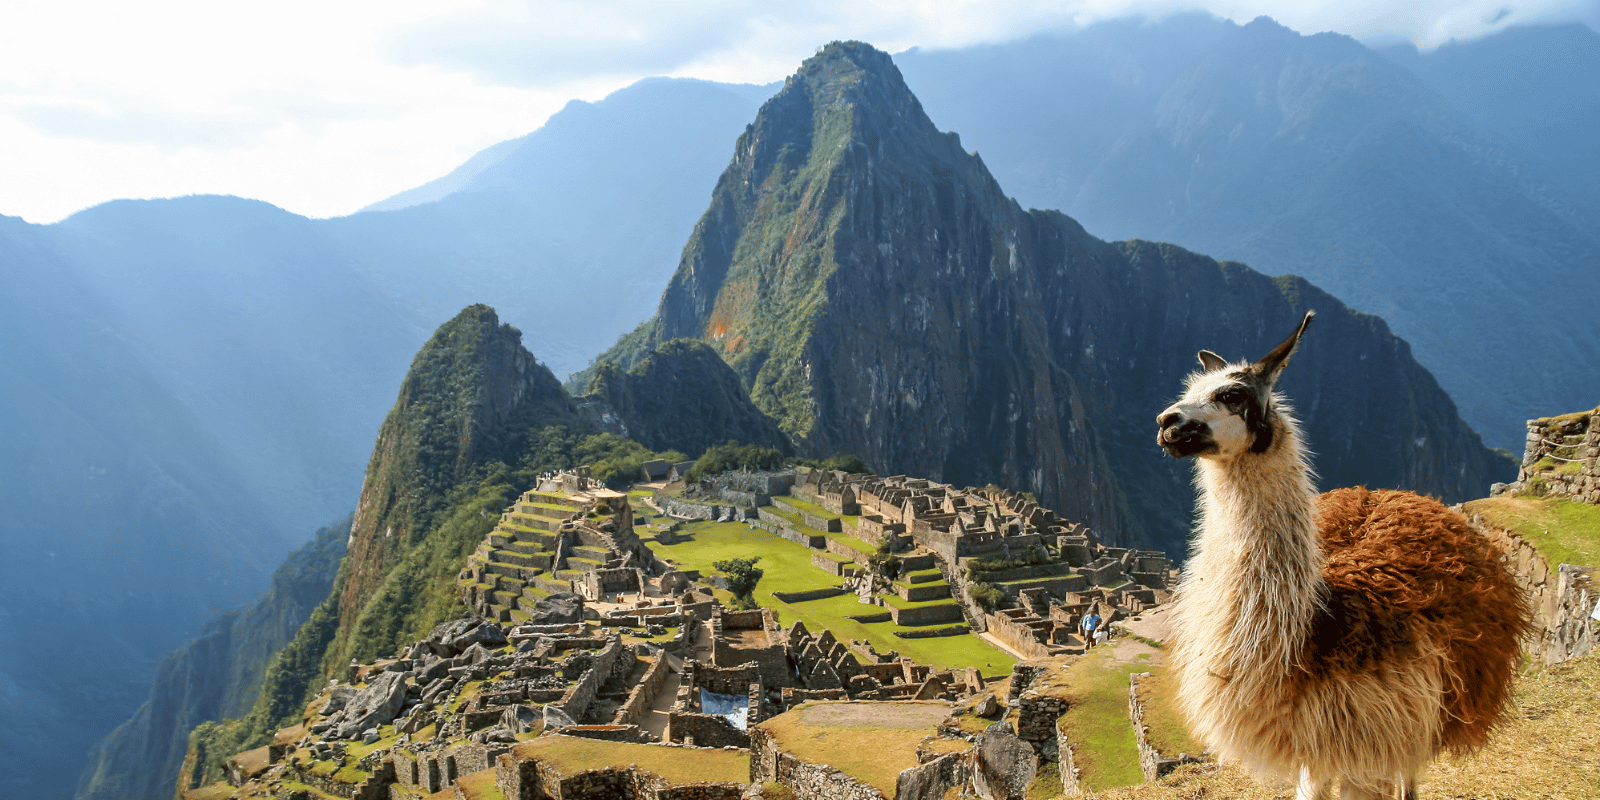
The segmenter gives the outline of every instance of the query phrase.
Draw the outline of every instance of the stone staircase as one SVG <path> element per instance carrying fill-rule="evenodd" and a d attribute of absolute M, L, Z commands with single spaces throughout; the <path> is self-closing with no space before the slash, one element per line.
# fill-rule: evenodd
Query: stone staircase
<path fill-rule="evenodd" d="M 604 502 L 595 494 L 563 492 L 558 481 L 544 481 L 540 488 L 525 492 L 503 515 L 495 528 L 478 547 L 457 579 L 465 603 L 492 620 L 509 623 L 526 622 L 538 601 L 556 592 L 571 592 L 588 574 L 616 563 L 623 555 L 640 549 L 631 525 L 631 511 L 615 492 L 605 493 Z M 599 528 L 608 521 L 615 531 L 607 532 Z"/>

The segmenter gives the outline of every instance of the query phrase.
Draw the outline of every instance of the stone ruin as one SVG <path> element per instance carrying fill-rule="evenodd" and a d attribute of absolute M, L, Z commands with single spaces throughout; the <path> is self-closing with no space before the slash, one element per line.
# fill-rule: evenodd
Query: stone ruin
<path fill-rule="evenodd" d="M 1495 484 L 1490 493 L 1558 497 L 1600 506 L 1600 423 L 1600 406 L 1593 410 L 1528 421 L 1525 451 L 1516 480 L 1512 485 Z"/>
<path fill-rule="evenodd" d="M 502 514 L 500 522 L 470 557 L 457 582 L 465 605 L 478 613 L 502 623 L 527 621 L 540 601 L 554 593 L 576 592 L 592 600 L 641 592 L 649 577 L 665 572 L 667 568 L 640 540 L 634 530 L 633 512 L 627 494 L 610 490 L 588 478 L 585 468 L 546 477 Z"/>

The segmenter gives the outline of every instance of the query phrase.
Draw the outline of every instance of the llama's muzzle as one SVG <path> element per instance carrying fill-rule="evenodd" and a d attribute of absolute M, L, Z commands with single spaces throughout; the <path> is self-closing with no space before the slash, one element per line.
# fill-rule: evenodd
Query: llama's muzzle
<path fill-rule="evenodd" d="M 1180 458 L 1197 454 L 1212 446 L 1209 427 L 1203 422 L 1186 416 L 1180 412 L 1169 410 L 1158 417 L 1158 444 L 1169 455 Z"/>

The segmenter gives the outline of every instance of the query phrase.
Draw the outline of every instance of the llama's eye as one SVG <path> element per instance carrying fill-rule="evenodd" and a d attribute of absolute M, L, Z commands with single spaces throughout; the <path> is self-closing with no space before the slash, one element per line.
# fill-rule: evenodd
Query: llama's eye
<path fill-rule="evenodd" d="M 1217 402 L 1227 405 L 1237 405 L 1243 403 L 1246 399 L 1246 393 L 1241 388 L 1230 388 L 1222 391 L 1215 398 Z"/>

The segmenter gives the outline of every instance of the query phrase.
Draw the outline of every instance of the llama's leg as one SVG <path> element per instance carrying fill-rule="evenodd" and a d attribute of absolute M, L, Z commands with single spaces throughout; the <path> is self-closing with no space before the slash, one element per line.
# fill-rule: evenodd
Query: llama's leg
<path fill-rule="evenodd" d="M 1400 800 L 1417 800 L 1418 796 L 1417 787 L 1417 779 L 1413 776 L 1405 776 L 1401 782 L 1401 790 L 1399 796 Z"/>
<path fill-rule="evenodd" d="M 1300 773 L 1300 778 L 1295 800 L 1328 800 L 1329 796 L 1327 782 L 1312 777 L 1308 767 L 1303 766 Z"/>

